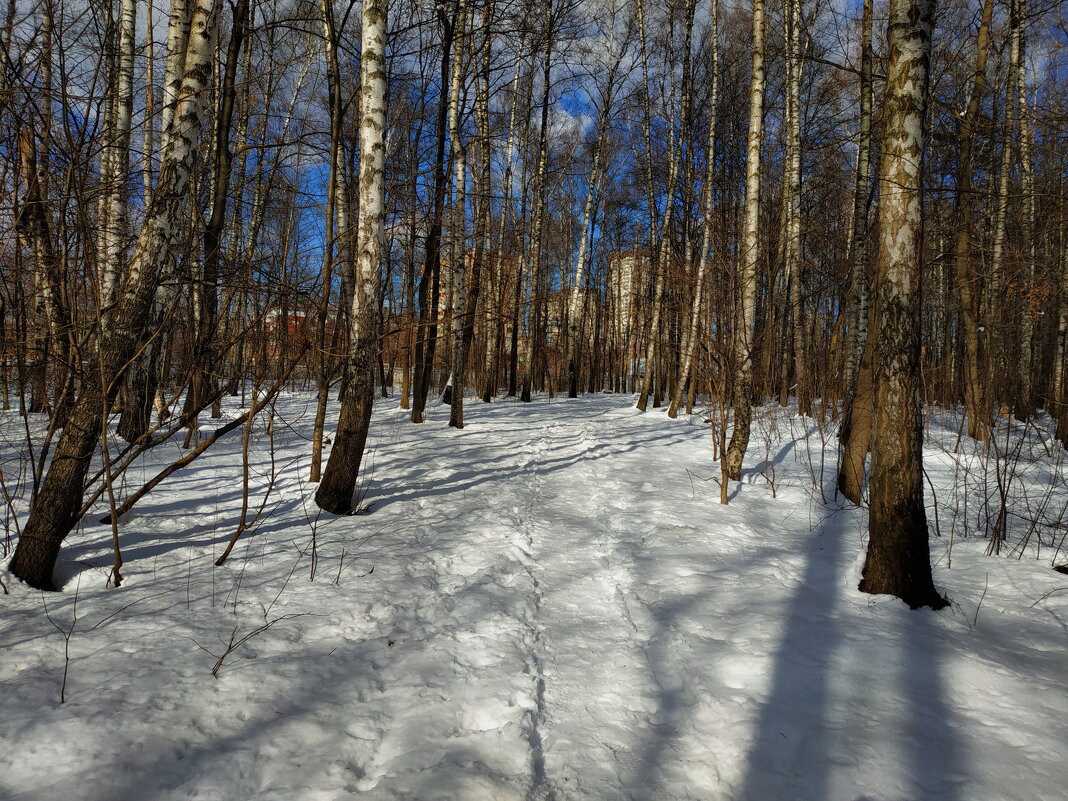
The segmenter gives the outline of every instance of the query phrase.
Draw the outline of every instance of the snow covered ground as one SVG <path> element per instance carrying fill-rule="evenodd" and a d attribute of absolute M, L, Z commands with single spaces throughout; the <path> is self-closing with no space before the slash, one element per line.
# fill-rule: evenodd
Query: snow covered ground
<path fill-rule="evenodd" d="M 241 504 L 240 431 L 149 494 L 121 524 L 125 584 L 106 589 L 112 532 L 92 514 L 61 554 L 65 593 L 42 595 L 0 572 L 10 592 L 0 604 L 0 798 L 21 801 L 200 799 L 459 799 L 730 799 L 811 801 L 1052 801 L 1068 794 L 1068 577 L 1050 570 L 1049 543 L 1063 533 L 1011 517 L 1012 543 L 1031 537 L 1022 558 L 984 556 L 987 540 L 968 535 L 982 517 L 977 486 L 992 487 L 992 462 L 953 456 L 956 421 L 932 416 L 927 467 L 944 537 L 931 539 L 936 583 L 954 603 L 939 614 L 856 592 L 865 541 L 866 516 L 813 488 L 833 485 L 834 434 L 780 409 L 760 412 L 743 481 L 721 507 L 709 432 L 699 419 L 670 421 L 660 409 L 640 415 L 627 395 L 467 405 L 462 433 L 446 427 L 447 409 L 436 408 L 426 425 L 411 425 L 393 400 L 380 402 L 373 425 L 365 514 L 340 518 L 317 516 L 306 479 L 313 396 L 293 393 L 280 399 L 272 437 L 262 424 L 253 433 L 252 508 L 261 504 L 274 462 L 277 474 L 262 517 L 222 568 L 212 565 L 236 526 Z M 1016 459 L 1022 477 L 1010 494 L 1052 520 L 1068 499 L 1063 451 L 1043 440 Z M 131 490 L 180 453 L 177 442 L 147 456 L 124 478 Z M 10 443 L 1 452 L 9 486 L 17 463 Z M 22 424 L 14 415 L 3 419 L 7 441 L 17 440 Z M 59 704 L 67 646 L 66 703 Z"/>

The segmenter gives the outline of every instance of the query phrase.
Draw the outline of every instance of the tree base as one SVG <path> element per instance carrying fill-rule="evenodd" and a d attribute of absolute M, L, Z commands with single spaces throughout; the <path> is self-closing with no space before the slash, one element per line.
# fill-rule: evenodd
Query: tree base
<path fill-rule="evenodd" d="M 935 590 L 933 586 L 924 590 L 911 590 L 896 592 L 889 587 L 883 587 L 877 582 L 864 578 L 857 587 L 862 592 L 875 595 L 884 594 L 892 595 L 903 601 L 913 610 L 928 607 L 935 611 L 941 610 L 949 605 L 949 601 Z"/>
<path fill-rule="evenodd" d="M 24 534 L 20 537 L 13 556 L 8 566 L 9 571 L 17 578 L 33 588 L 46 591 L 54 591 L 58 589 L 53 583 L 52 574 L 60 548 L 59 542 L 52 544 L 42 538 Z"/>

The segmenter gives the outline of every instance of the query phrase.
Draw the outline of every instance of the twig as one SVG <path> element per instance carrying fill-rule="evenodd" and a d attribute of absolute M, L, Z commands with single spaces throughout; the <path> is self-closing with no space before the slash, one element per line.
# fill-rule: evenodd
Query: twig
<path fill-rule="evenodd" d="M 983 592 L 978 602 L 973 619 L 973 629 L 977 624 L 978 614 L 988 589 L 989 574 L 987 571 Z"/>
<path fill-rule="evenodd" d="M 1068 587 L 1060 587 L 1049 591 L 1042 596 L 1033 603 L 1031 604 L 1029 608 L 1034 608 L 1036 605 L 1057 593 L 1062 592 L 1068 591 Z"/>
<path fill-rule="evenodd" d="M 326 616 L 321 614 L 306 612 L 304 613 L 294 613 L 283 615 L 268 621 L 264 624 L 250 631 L 239 639 L 236 638 L 238 627 L 234 627 L 225 650 L 217 658 L 211 672 L 214 678 L 218 678 L 218 674 L 226 657 L 238 649 L 249 640 L 270 628 L 276 623 L 288 619 L 306 616 Z"/>
<path fill-rule="evenodd" d="M 42 600 L 47 620 L 64 636 L 64 667 L 61 686 L 60 703 L 65 703 L 65 691 L 68 677 L 70 658 L 69 644 L 78 621 L 77 608 L 80 586 L 80 574 L 77 581 L 72 612 L 72 620 L 68 629 L 64 630 L 53 618 L 48 609 L 45 595 L 42 591 Z"/>
<path fill-rule="evenodd" d="M 292 365 L 257 405 L 246 412 L 215 431 L 212 435 L 197 445 L 195 449 L 169 465 L 127 499 L 115 512 L 116 517 L 120 517 L 130 511 L 137 502 L 168 477 L 200 456 L 217 440 L 245 423 L 249 416 L 258 414 L 275 395 L 282 389 L 292 370 Z M 103 524 L 111 523 L 112 514 L 100 519 Z"/>

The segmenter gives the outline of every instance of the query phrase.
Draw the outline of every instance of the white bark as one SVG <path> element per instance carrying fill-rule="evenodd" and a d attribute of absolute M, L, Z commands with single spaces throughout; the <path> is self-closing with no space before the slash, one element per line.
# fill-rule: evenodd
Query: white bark
<path fill-rule="evenodd" d="M 384 191 L 387 74 L 385 51 L 386 39 L 387 0 L 365 0 L 361 36 L 360 142 L 359 175 L 359 208 L 357 224 L 356 283 L 353 297 L 352 316 L 354 327 L 353 343 L 376 344 L 380 269 L 384 254 L 384 228 L 385 214 Z"/>
<path fill-rule="evenodd" d="M 105 166 L 101 176 L 106 188 L 106 209 L 101 228 L 101 248 L 102 270 L 100 294 L 102 306 L 107 307 L 113 302 L 120 275 L 120 266 L 123 256 L 127 221 L 128 181 L 130 165 L 130 143 L 133 102 L 133 74 L 136 28 L 136 0 L 121 0 L 119 16 L 119 31 L 112 110 L 105 135 L 107 139 L 102 160 Z"/>
<path fill-rule="evenodd" d="M 1005 99 L 1001 157 L 995 204 L 995 224 L 991 250 L 990 277 L 986 291 L 987 303 L 986 326 L 989 345 L 987 370 L 989 378 L 988 382 L 996 410 L 1003 398 L 1001 382 L 996 380 L 1005 373 L 1004 347 L 1007 341 L 1002 330 L 1001 305 L 1004 265 L 1004 254 L 1012 164 L 1013 138 L 1012 133 L 1018 116 L 1017 105 L 1018 96 L 1016 83 L 1019 73 L 1021 50 L 1021 28 L 1022 0 L 1012 0 L 1011 5 L 1010 47 L 1008 85 Z"/>
<path fill-rule="evenodd" d="M 142 137 L 142 175 L 144 195 L 144 203 L 146 207 L 151 203 L 153 180 L 152 162 L 155 145 L 155 92 L 154 79 L 155 71 L 154 20 L 153 16 L 154 0 L 145 0 L 146 39 L 145 44 L 145 110 Z"/>
<path fill-rule="evenodd" d="M 463 376 L 458 374 L 464 360 L 463 336 L 464 312 L 466 301 L 466 154 L 461 138 L 461 95 L 465 77 L 463 68 L 464 60 L 463 46 L 474 39 L 467 34 L 467 0 L 459 0 L 456 25 L 458 33 L 454 46 L 456 56 L 453 60 L 448 115 L 449 138 L 454 170 L 453 195 L 451 221 L 451 246 L 449 250 L 449 265 L 451 273 L 451 291 L 452 373 L 449 382 L 450 387 L 454 385 L 462 392 Z"/>
<path fill-rule="evenodd" d="M 1035 311 L 1032 304 L 1031 291 L 1034 285 L 1036 258 L 1034 232 L 1036 228 L 1034 166 L 1032 160 L 1032 151 L 1034 128 L 1028 112 L 1026 53 L 1026 34 L 1021 30 L 1020 55 L 1018 62 L 1016 79 L 1018 92 L 1017 104 L 1019 132 L 1022 192 L 1021 254 L 1024 268 L 1023 275 L 1025 293 L 1020 314 L 1020 357 L 1018 370 L 1021 384 L 1019 395 L 1023 414 L 1029 416 L 1034 408 L 1032 367 L 1033 363 L 1032 347 Z M 1026 17 L 1026 0 L 1019 0 L 1021 19 Z"/>
<path fill-rule="evenodd" d="M 760 244 L 759 237 L 762 126 L 764 97 L 766 84 L 764 42 L 764 0 L 753 0 L 752 71 L 751 78 L 743 229 L 738 277 L 738 300 L 733 333 L 734 378 L 733 385 L 734 428 L 724 461 L 725 477 L 740 481 L 742 463 L 749 439 L 751 419 L 751 398 L 753 375 L 753 330 L 756 314 L 756 299 Z"/>
<path fill-rule="evenodd" d="M 187 43 L 189 37 L 191 21 L 190 16 L 191 6 L 188 0 L 172 0 L 168 23 L 167 50 L 162 88 L 161 145 L 161 152 L 168 149 L 172 135 L 170 131 L 183 80 Z"/>
<path fill-rule="evenodd" d="M 361 76 L 359 122 L 360 139 L 359 196 L 356 239 L 356 276 L 351 309 L 352 328 L 349 345 L 351 384 L 343 400 L 333 447 L 315 499 L 320 508 L 340 514 L 349 510 L 368 432 L 374 391 L 374 371 L 379 350 L 378 338 L 379 272 L 384 254 L 384 185 L 387 70 L 385 53 L 386 39 L 387 0 L 365 0 L 361 30 Z"/>
<path fill-rule="evenodd" d="M 804 313 L 801 280 L 801 228 L 800 224 L 801 174 L 801 126 L 800 89 L 803 70 L 803 59 L 801 39 L 802 18 L 800 0 L 788 0 L 789 21 L 787 43 L 787 76 L 786 117 L 787 157 L 785 183 L 785 271 L 789 278 L 790 291 L 789 302 L 794 372 L 799 409 L 802 414 L 808 414 L 811 389 L 807 372 L 807 326 Z"/>

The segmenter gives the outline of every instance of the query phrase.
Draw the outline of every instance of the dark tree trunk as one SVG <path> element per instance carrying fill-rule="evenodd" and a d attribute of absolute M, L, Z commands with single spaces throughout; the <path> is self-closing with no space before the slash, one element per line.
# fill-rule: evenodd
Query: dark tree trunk
<path fill-rule="evenodd" d="M 440 292 L 439 280 L 441 239 L 448 171 L 445 154 L 449 97 L 450 60 L 455 28 L 456 8 L 450 19 L 443 8 L 439 8 L 439 19 L 442 29 L 442 53 L 440 67 L 440 97 L 436 125 L 434 209 L 425 247 L 425 263 L 419 286 L 419 335 L 415 350 L 414 381 L 411 414 L 411 422 L 420 423 L 424 421 L 426 403 L 433 376 L 433 366 L 437 335 L 437 321 Z"/>

